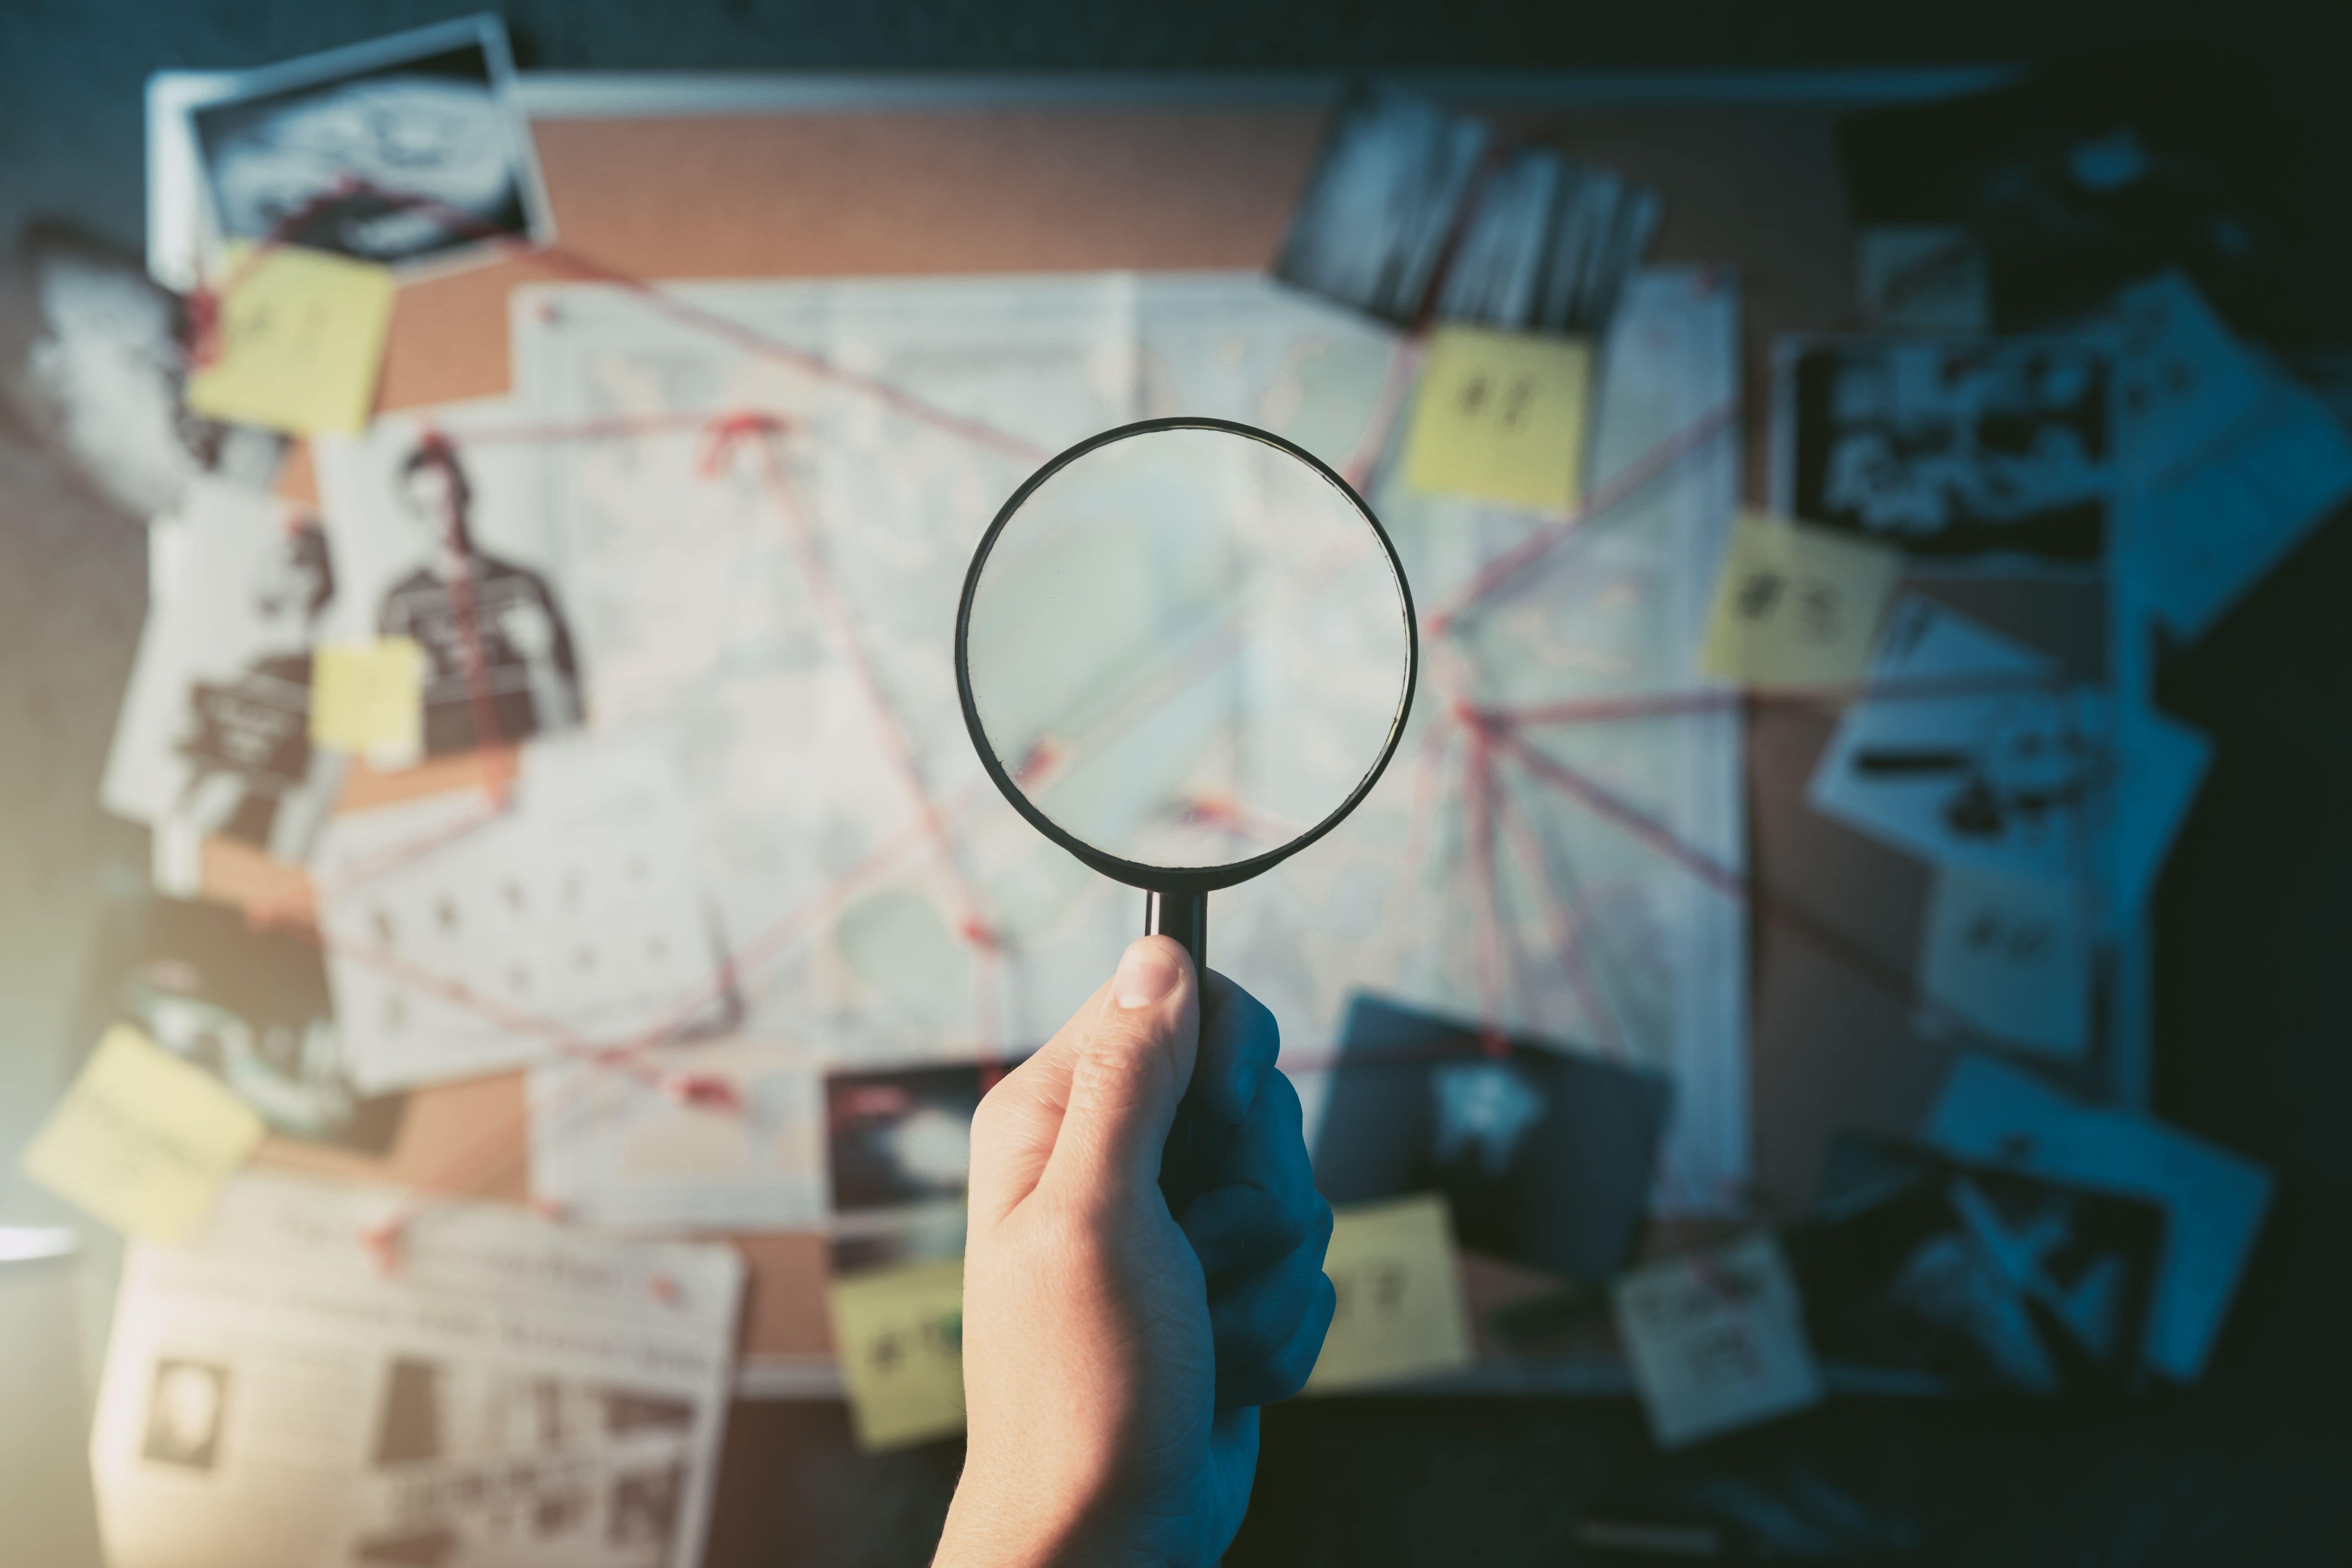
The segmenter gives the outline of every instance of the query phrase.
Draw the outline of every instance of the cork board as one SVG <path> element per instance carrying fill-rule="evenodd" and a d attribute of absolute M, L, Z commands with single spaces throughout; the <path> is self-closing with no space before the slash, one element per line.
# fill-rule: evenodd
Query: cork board
<path fill-rule="evenodd" d="M 1321 139 L 1320 109 L 1152 108 L 981 109 L 924 112 L 839 110 L 712 117 L 540 120 L 534 129 L 563 247 L 627 276 L 656 279 L 1141 268 L 1264 268 L 1273 256 Z M 1769 342 L 1784 331 L 1852 327 L 1852 241 L 1832 159 L 1828 107 L 1605 104 L 1497 117 L 1661 187 L 1667 205 L 1656 258 L 1728 263 L 1740 273 L 1746 350 L 1746 492 L 1765 496 Z M 1907 1003 L 1760 919 L 1751 936 L 1751 1098 L 1757 1201 L 1768 1214 L 1804 1205 L 1829 1132 L 1844 1124 L 1900 1131 L 1913 1124 L 1943 1071 L 1948 1048 L 1914 1036 Z M 1809 810 L 1803 785 L 1834 721 L 1827 713 L 1785 708 L 1752 715 L 1748 744 L 1750 866 L 1780 899 L 1823 913 L 1895 973 L 1907 973 L 1927 893 L 1927 868 Z M 564 276 L 544 264 L 509 260 L 415 283 L 401 291 L 383 373 L 382 405 L 402 408 L 507 391 L 508 296 L 516 286 Z M 509 1075 L 418 1092 L 398 1146 L 381 1163 L 281 1144 L 266 1156 L 279 1163 L 510 1199 L 526 1195 L 521 1080 Z M 744 1349 L 754 1361 L 825 1355 L 822 1238 L 797 1235 L 742 1238 L 755 1278 Z M 2097 593 L 2057 587 L 1954 599 L 1997 627 L 2049 646 L 2052 626 L 2077 628 L 2073 647 L 2095 673 Z M 221 886 L 299 898 L 271 872 L 215 845 L 207 869 Z M 392 780 L 356 776 L 351 804 L 462 782 L 439 771 L 460 761 Z M 286 482 L 297 495 L 310 489 L 308 465 L 298 456 Z"/>

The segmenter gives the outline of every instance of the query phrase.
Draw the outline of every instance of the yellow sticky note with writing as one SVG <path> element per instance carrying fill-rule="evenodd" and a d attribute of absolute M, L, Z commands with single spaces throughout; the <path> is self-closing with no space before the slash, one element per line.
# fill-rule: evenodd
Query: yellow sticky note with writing
<path fill-rule="evenodd" d="M 233 249 L 219 282 L 218 317 L 210 360 L 196 366 L 186 385 L 189 408 L 215 419 L 261 426 L 292 434 L 356 433 L 364 426 L 373 405 L 396 285 L 389 268 L 316 250 L 280 246 L 257 253 L 244 246 Z"/>
<path fill-rule="evenodd" d="M 1403 479 L 1415 490 L 1468 497 L 1534 510 L 1566 511 L 1580 497 L 1592 369 L 1592 348 L 1587 340 L 1448 325 L 1430 338 L 1407 437 Z"/>
<path fill-rule="evenodd" d="M 261 1118 L 205 1071 L 164 1051 L 130 1025 L 110 1027 L 77 1079 L 23 1153 L 22 1167 L 34 1180 L 110 1226 L 138 1236 L 168 1240 L 184 1234 L 207 1212 L 224 1183 L 250 1157 L 266 1132 Z"/>
<path fill-rule="evenodd" d="M 363 754 L 382 766 L 413 763 L 421 752 L 425 656 L 420 643 L 408 637 L 389 637 L 367 642 L 324 644 L 314 653 L 309 725 L 310 742 L 321 747 Z"/>
<path fill-rule="evenodd" d="M 829 1287 L 832 1326 L 858 1445 L 869 1452 L 960 1432 L 965 1421 L 961 1360 L 962 1263 L 954 1260 L 898 1266 L 837 1279 Z"/>
<path fill-rule="evenodd" d="M 1865 676 L 1877 626 L 1900 572 L 1900 556 L 1885 546 L 1777 517 L 1743 513 L 1735 521 L 1716 589 L 1699 661 L 1704 674 L 1758 687 L 1799 687 L 1857 682 Z"/>
<path fill-rule="evenodd" d="M 1408 1198 L 1338 1209 L 1324 1267 L 1338 1293 L 1334 1320 L 1305 1392 L 1317 1394 L 1437 1374 L 1468 1366 L 1475 1356 L 1446 1201 L 1437 1194 L 1418 1194 Z"/>

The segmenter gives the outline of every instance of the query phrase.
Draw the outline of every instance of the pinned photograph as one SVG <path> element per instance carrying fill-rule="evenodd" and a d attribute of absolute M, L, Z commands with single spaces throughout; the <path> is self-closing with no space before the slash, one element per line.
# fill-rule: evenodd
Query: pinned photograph
<path fill-rule="evenodd" d="M 1823 1351 L 1867 1364 L 1931 1370 L 1972 1386 L 2000 1385 L 2044 1394 L 2084 1388 L 2120 1390 L 2136 1380 L 2164 1223 L 2159 1208 L 2142 1198 L 1945 1158 L 1909 1142 L 1846 1132 L 1831 1148 L 1817 1216 L 1792 1230 L 1788 1242 L 1805 1293 L 1812 1335 Z"/>
<path fill-rule="evenodd" d="M 156 1364 L 142 1455 L 150 1461 L 197 1471 L 212 1471 L 217 1460 L 226 1410 L 229 1368 L 211 1363 L 165 1359 Z"/>
<path fill-rule="evenodd" d="M 1646 1208 L 1672 1090 L 1656 1072 L 1517 1039 L 1494 1055 L 1476 1026 L 1454 1023 L 1360 993 L 1351 1001 L 1313 1156 L 1318 1188 L 1336 1206 L 1434 1191 L 1448 1198 L 1460 1245 L 1577 1279 L 1601 1279 L 1627 1261 Z"/>
<path fill-rule="evenodd" d="M 152 605 L 108 760 L 100 797 L 110 811 L 157 828 L 159 837 L 229 837 L 292 862 L 307 857 L 343 777 L 341 758 L 310 743 L 312 660 L 339 588 L 333 552 L 319 524 L 280 500 L 215 479 L 193 483 L 183 510 L 152 525 Z M 194 892 L 166 877 L 167 890 Z"/>
<path fill-rule="evenodd" d="M 834 1211 L 840 1213 L 906 1207 L 961 1198 L 969 1173 L 971 1122 L 982 1098 L 1006 1065 L 968 1062 L 887 1070 L 833 1073 L 825 1080 L 827 1156 Z"/>
<path fill-rule="evenodd" d="M 215 244 L 285 243 L 382 263 L 413 263 L 492 253 L 500 242 L 547 242 L 553 232 L 528 124 L 511 92 L 514 69 L 503 23 L 488 13 L 256 70 L 239 78 L 230 97 L 186 110 Z"/>
<path fill-rule="evenodd" d="M 1846 710 L 1808 785 L 1812 806 L 1879 840 L 1937 865 L 2044 879 L 2079 879 L 2095 851 L 2094 827 L 2114 781 L 2113 746 L 2105 696 L 2092 688 L 2068 686 L 2055 661 L 1937 601 L 1915 593 L 1896 604 L 1873 657 L 1868 684 L 1885 692 Z"/>
<path fill-rule="evenodd" d="M 423 649 L 423 751 L 427 757 L 516 743 L 579 727 L 586 715 L 583 679 L 569 614 L 543 566 L 549 551 L 540 518 L 534 453 L 528 444 L 496 439 L 509 420 L 503 402 L 446 406 L 427 416 L 379 419 L 362 438 L 320 441 L 318 455 L 331 539 L 344 567 L 345 586 L 332 625 L 337 640 L 359 642 L 379 637 L 410 637 Z"/>
<path fill-rule="evenodd" d="M 2091 343 L 2043 339 L 1950 340 L 1856 337 L 1796 341 L 1780 351 L 1775 504 L 1799 519 L 1853 532 L 1916 555 L 1965 558 L 2011 554 L 2055 562 L 2089 562 L 2101 558 L 2116 469 L 2110 429 L 2110 365 L 2105 349 Z"/>
<path fill-rule="evenodd" d="M 130 1025 L 165 1052 L 214 1076 L 278 1134 L 379 1154 L 388 1151 L 404 1118 L 404 1096 L 366 1097 L 354 1089 L 331 997 L 324 957 L 315 934 L 256 927 L 236 907 L 152 897 L 110 919 L 94 946 L 79 1037 L 96 1042 L 114 1025 Z"/>

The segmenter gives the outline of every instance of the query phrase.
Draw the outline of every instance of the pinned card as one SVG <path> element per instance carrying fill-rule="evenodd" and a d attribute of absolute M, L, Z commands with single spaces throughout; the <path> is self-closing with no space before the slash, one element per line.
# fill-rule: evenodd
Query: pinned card
<path fill-rule="evenodd" d="M 1776 1237 L 1764 1231 L 1717 1251 L 1680 1256 L 1632 1271 L 1612 1285 L 1614 1315 L 1654 1437 L 1663 1447 L 1672 1447 L 1808 1407 L 1822 1398 L 1823 1384 L 1806 1333 L 1800 1293 Z"/>
<path fill-rule="evenodd" d="M 955 1433 L 965 1426 L 961 1362 L 962 1263 L 957 1260 L 899 1266 L 835 1279 L 829 1289 L 832 1325 L 857 1441 L 867 1451 L 895 1447 Z"/>
<path fill-rule="evenodd" d="M 109 1030 L 68 1092 L 22 1155 L 23 1168 L 34 1180 L 110 1226 L 137 1236 L 167 1241 L 186 1234 L 210 1208 L 224 1184 L 251 1155 L 265 1135 L 263 1119 L 204 1070 L 163 1050 L 132 1026 L 119 1024 Z"/>
<path fill-rule="evenodd" d="M 1580 497 L 1592 370 L 1592 346 L 1585 340 L 1449 325 L 1431 336 L 1406 444 L 1404 481 L 1414 489 L 1471 498 L 1533 510 L 1564 511 Z"/>
<path fill-rule="evenodd" d="M 233 247 L 216 300 L 217 319 L 205 344 L 209 353 L 189 377 L 185 397 L 191 410 L 215 419 L 259 426 L 299 436 L 359 432 L 373 408 L 396 286 L 390 268 L 291 246 L 259 250 Z"/>
<path fill-rule="evenodd" d="M 1717 581 L 1699 664 L 1707 676 L 1759 687 L 1802 687 L 1857 682 L 1866 672 L 1877 627 L 1900 571 L 1900 557 L 1893 549 L 1780 518 L 1744 513 L 1736 521 Z"/>
<path fill-rule="evenodd" d="M 2103 693 L 2062 687 L 2056 661 L 1925 595 L 1910 595 L 1895 605 L 1869 667 L 1870 695 L 1848 709 L 1814 771 L 1808 795 L 1814 807 L 1871 836 L 1937 864 L 2056 879 L 2076 875 L 2095 852 L 2094 821 L 2112 776 L 2109 714 Z"/>
<path fill-rule="evenodd" d="M 2203 459 L 2181 472 L 2148 499 L 2117 569 L 2137 580 L 2142 595 L 2170 629 L 2188 639 L 2200 637 L 2352 494 L 2352 440 L 2324 402 L 2283 379 L 2258 412 L 2208 447 Z"/>
<path fill-rule="evenodd" d="M 423 684 L 425 661 L 422 645 L 408 637 L 390 637 L 362 643 L 329 643 L 314 653 L 309 725 L 310 741 L 317 746 L 364 755 L 377 767 L 412 766 L 423 753 Z"/>
<path fill-rule="evenodd" d="M 1337 1292 L 1334 1318 L 1306 1391 L 1319 1394 L 1433 1375 L 1466 1367 L 1474 1358 L 1471 1333 L 1445 1200 L 1435 1193 L 1337 1210 L 1324 1268 Z"/>
<path fill-rule="evenodd" d="M 2146 483 L 2197 457 L 2224 432 L 2252 416 L 2269 396 L 2268 378 L 2260 363 L 2230 331 L 2184 275 L 2171 271 L 2120 292 L 2115 313 L 2121 336 L 2116 412 L 2125 477 L 2128 482 Z"/>
<path fill-rule="evenodd" d="M 2078 1103 L 2024 1070 L 1971 1053 L 1957 1060 L 1927 1121 L 1925 1139 L 1946 1153 L 2045 1179 L 2146 1199 L 2162 1206 L 2166 1216 L 2143 1352 L 2149 1365 L 2176 1381 L 2191 1382 L 2202 1373 L 2267 1211 L 2273 1184 L 2268 1170 L 2233 1152 L 2130 1110 Z"/>
<path fill-rule="evenodd" d="M 2068 879 L 2011 877 L 1955 865 L 1937 868 L 1922 931 L 1918 966 L 1920 989 L 1932 1003 L 1996 1041 L 2071 1059 L 2087 1048 L 2090 1025 L 2092 967 L 2088 889 Z"/>

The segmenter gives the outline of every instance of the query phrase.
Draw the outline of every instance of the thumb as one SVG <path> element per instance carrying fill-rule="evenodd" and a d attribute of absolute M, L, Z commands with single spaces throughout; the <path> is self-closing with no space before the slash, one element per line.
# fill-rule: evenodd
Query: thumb
<path fill-rule="evenodd" d="M 1089 1019 L 1070 1041 L 1069 1090 L 1045 1180 L 1100 1191 L 1156 1182 L 1161 1152 L 1194 1066 L 1198 1038 L 1198 986 L 1191 959 L 1181 945 L 1167 936 L 1149 936 L 1130 944 Z"/>

